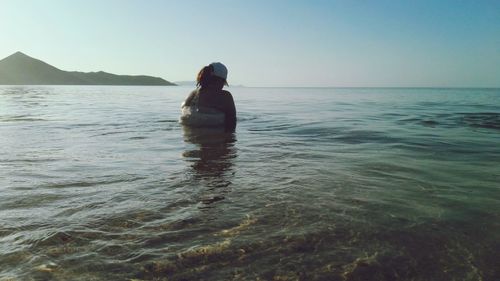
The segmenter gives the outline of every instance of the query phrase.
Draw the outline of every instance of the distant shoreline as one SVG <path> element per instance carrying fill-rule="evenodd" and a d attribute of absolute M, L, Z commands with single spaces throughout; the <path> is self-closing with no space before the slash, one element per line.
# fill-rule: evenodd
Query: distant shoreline
<path fill-rule="evenodd" d="M 239 85 L 231 86 L 230 84 L 229 88 L 250 88 L 283 89 L 395 89 L 429 89 L 444 90 L 448 89 L 453 90 L 472 90 L 476 89 L 485 90 L 500 90 L 500 87 L 344 87 L 328 86 L 324 87 L 318 86 L 245 86 Z M 103 87 L 101 86 L 108 87 L 106 86 L 115 87 L 169 87 L 192 88 L 197 86 L 187 85 L 179 85 L 175 84 L 171 85 L 144 85 L 134 84 L 130 85 L 110 84 L 0 84 L 0 87 L 30 86 L 65 86 L 72 87 L 76 86 L 81 87 L 97 87 L 95 86 Z"/>
<path fill-rule="evenodd" d="M 74 85 L 78 86 L 85 85 L 90 85 L 94 86 L 101 85 L 107 85 L 114 86 L 118 85 L 131 86 L 175 86 L 177 85 L 162 78 L 145 75 L 118 75 L 102 71 L 94 72 L 66 71 L 59 69 L 40 60 L 31 57 L 21 52 L 16 52 L 0 61 L 0 85 Z"/>

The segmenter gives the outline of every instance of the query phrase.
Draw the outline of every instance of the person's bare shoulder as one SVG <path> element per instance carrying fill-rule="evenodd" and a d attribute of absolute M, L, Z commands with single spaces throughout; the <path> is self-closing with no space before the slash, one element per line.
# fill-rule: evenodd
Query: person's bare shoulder
<path fill-rule="evenodd" d="M 232 95 L 229 91 L 223 90 L 222 89 L 222 94 L 224 97 L 224 98 L 228 100 L 233 101 L 233 99 Z"/>

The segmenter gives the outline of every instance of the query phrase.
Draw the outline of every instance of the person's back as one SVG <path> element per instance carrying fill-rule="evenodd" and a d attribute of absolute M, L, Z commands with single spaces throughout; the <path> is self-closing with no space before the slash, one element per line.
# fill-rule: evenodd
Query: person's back
<path fill-rule="evenodd" d="M 236 126 L 236 111 L 234 101 L 230 92 L 223 90 L 224 85 L 226 85 L 227 71 L 226 67 L 220 63 L 213 63 L 205 67 L 199 73 L 197 79 L 197 84 L 198 88 L 190 93 L 190 94 L 182 105 L 183 111 L 181 118 L 181 123 L 191 126 L 219 126 L 223 125 L 227 130 L 234 130 Z"/>

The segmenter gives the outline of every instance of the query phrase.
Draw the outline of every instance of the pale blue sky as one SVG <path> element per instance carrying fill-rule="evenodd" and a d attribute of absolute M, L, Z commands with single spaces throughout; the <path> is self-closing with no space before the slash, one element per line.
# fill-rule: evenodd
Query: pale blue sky
<path fill-rule="evenodd" d="M 214 61 L 221 61 L 229 67 L 229 83 L 251 86 L 412 86 L 500 87 L 500 1 L 434 1 L 397 1 L 389 0 L 367 1 L 360 0 L 352 1 L 314 0 L 307 1 L 259 0 L 250 1 L 230 0 L 129 1 L 125 0 L 0 0 L 0 59 L 20 50 L 64 70 L 95 71 L 101 70 L 119 74 L 143 74 L 159 76 L 171 81 L 193 80 L 200 67 Z"/>

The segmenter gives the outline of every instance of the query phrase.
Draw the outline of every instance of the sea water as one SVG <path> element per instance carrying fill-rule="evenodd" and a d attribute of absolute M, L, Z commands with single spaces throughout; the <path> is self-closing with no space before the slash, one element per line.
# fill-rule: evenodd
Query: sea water
<path fill-rule="evenodd" d="M 192 88 L 179 87 L 1 86 L 0 91 L 0 280 L 500 280 L 500 89 L 268 88 L 231 88 L 238 110 L 238 125 L 235 134 L 214 130 L 194 130 L 178 125 L 180 105 Z"/>

